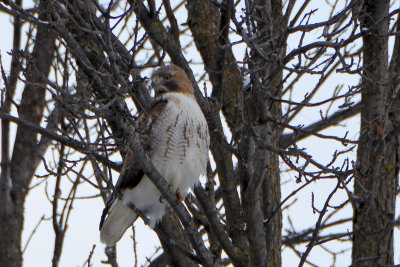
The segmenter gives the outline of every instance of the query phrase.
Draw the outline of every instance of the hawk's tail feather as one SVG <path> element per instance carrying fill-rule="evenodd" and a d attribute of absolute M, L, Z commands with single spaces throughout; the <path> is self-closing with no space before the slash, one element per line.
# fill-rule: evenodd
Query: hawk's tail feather
<path fill-rule="evenodd" d="M 111 246 L 118 242 L 129 226 L 131 226 L 138 216 L 133 210 L 126 205 L 121 202 L 123 201 L 117 201 L 114 207 L 112 207 L 107 217 L 104 221 L 101 226 L 100 233 L 100 241 L 108 246 Z"/>

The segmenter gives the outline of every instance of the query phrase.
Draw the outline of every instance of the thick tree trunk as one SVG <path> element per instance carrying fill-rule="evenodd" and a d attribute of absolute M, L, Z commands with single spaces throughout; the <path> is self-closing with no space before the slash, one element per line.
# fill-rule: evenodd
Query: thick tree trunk
<path fill-rule="evenodd" d="M 233 139 L 240 144 L 240 154 L 245 156 L 244 162 L 239 163 L 239 176 L 241 181 L 243 212 L 244 218 L 247 224 L 247 243 L 234 229 L 240 229 L 242 219 L 235 204 L 235 198 L 230 198 L 230 194 L 223 194 L 225 208 L 232 239 L 234 244 L 249 252 L 252 265 L 257 266 L 281 266 L 281 212 L 276 213 L 266 226 L 263 221 L 280 205 L 280 188 L 279 163 L 278 156 L 274 153 L 260 147 L 260 141 L 277 146 L 281 133 L 279 128 L 266 122 L 266 113 L 277 119 L 281 118 L 280 102 L 265 101 L 264 93 L 268 90 L 270 95 L 280 97 L 280 90 L 279 85 L 282 78 L 282 73 L 277 74 L 262 85 L 256 82 L 252 92 L 243 94 L 239 69 L 231 50 L 223 46 L 229 42 L 227 32 L 230 13 L 233 7 L 228 4 L 219 8 L 211 1 L 191 1 L 187 6 L 189 13 L 188 21 L 197 48 L 200 52 L 213 85 L 213 92 L 212 96 L 221 107 L 222 111 L 233 134 Z M 264 11 L 251 14 L 257 22 L 257 31 L 268 33 L 258 40 L 256 44 L 264 44 L 268 38 L 278 40 L 282 30 L 281 26 L 282 8 L 280 1 L 259 1 L 256 5 Z M 262 52 L 276 58 L 270 62 L 266 62 L 264 57 L 256 52 L 253 47 L 252 57 L 249 63 L 251 73 L 256 80 L 262 80 L 276 68 L 279 60 L 275 55 L 281 56 L 285 48 L 274 50 L 281 45 L 273 42 Z M 222 167 L 228 160 L 223 161 L 219 166 L 219 156 L 224 148 L 217 148 L 215 154 L 212 147 L 222 187 L 226 187 Z M 235 175 L 229 175 L 227 180 L 229 185 L 234 185 Z M 248 123 L 246 127 L 237 127 L 244 122 Z M 250 243 L 251 249 L 246 248 Z M 224 192 L 229 192 L 228 187 Z"/>
<path fill-rule="evenodd" d="M 23 219 L 23 203 L 18 199 L 12 198 L 7 190 L 3 190 L 0 194 L 0 199 L 3 203 L 0 208 L 0 216 L 1 220 L 0 225 L 0 235 L 2 236 L 2 240 L 0 244 L 0 265 L 3 266 L 17 267 L 22 266 L 21 243 L 20 245 L 22 227 Z"/>
<path fill-rule="evenodd" d="M 264 219 L 270 218 L 269 222 L 265 224 L 266 232 L 266 241 L 268 249 L 268 266 L 273 267 L 278 267 L 282 266 L 281 250 L 282 240 L 282 213 L 279 208 L 281 201 L 281 186 L 279 162 L 279 157 L 277 153 L 272 151 L 268 151 L 269 157 L 266 178 L 262 186 Z M 283 26 L 282 1 L 278 0 L 271 0 L 271 13 L 272 21 L 269 21 L 273 39 L 277 40 L 271 46 L 272 48 L 270 53 L 274 56 L 268 74 L 270 75 L 273 70 L 277 68 L 286 51 L 286 42 L 280 43 L 283 33 L 285 25 Z M 267 80 L 267 85 L 271 95 L 279 99 L 282 98 L 282 90 L 281 85 L 283 74 L 281 70 L 276 75 Z M 269 134 L 265 141 L 275 147 L 279 147 L 279 140 L 282 134 L 282 128 L 272 123 L 269 124 Z M 282 117 L 282 110 L 280 101 L 271 101 L 268 105 L 268 112 L 272 118 L 280 121 Z M 277 209 L 279 210 L 272 217 L 272 213 Z"/>
<path fill-rule="evenodd" d="M 37 134 L 29 129 L 19 126 L 17 132 L 11 161 L 8 165 L 10 171 L 4 176 L 2 175 L 0 198 L 0 234 L 1 238 L 0 247 L 0 266 L 6 266 L 13 267 L 22 265 L 21 244 L 21 235 L 23 227 L 23 207 L 29 184 L 36 168 L 40 161 L 42 155 L 38 153 L 37 146 Z M 27 80 L 22 96 L 18 112 L 20 118 L 35 124 L 39 124 L 42 118 L 45 98 L 45 80 L 49 72 L 54 52 L 54 34 L 45 26 L 40 26 L 37 31 L 36 40 L 27 68 L 25 76 Z M 45 4 L 41 3 L 39 8 L 42 12 L 46 9 Z M 44 15 L 40 18 L 45 20 Z M 6 180 L 2 179 L 7 176 Z"/>
<path fill-rule="evenodd" d="M 364 266 L 393 265 L 393 231 L 395 211 L 395 195 L 398 178 L 398 158 L 397 153 L 399 146 L 397 135 L 392 133 L 396 125 L 396 112 L 393 108 L 393 101 L 388 64 L 388 20 L 389 0 L 379 1 L 368 0 L 364 2 L 360 19 L 362 28 L 366 30 L 363 36 L 363 56 L 364 63 L 363 72 L 361 122 L 359 145 L 357 155 L 356 175 L 354 188 L 356 197 L 354 216 L 352 261 L 355 266 Z"/>
<path fill-rule="evenodd" d="M 241 104 L 242 77 L 238 65 L 231 49 L 221 49 L 221 46 L 229 42 L 226 35 L 227 26 L 225 24 L 229 22 L 229 4 L 220 9 L 213 1 L 194 0 L 187 3 L 188 16 L 188 23 L 192 33 L 195 44 L 200 53 L 213 85 L 212 97 L 215 99 L 222 111 L 230 128 L 233 133 L 233 138 L 237 139 L 242 117 L 240 116 Z M 227 220 L 227 229 L 233 244 L 242 251 L 248 251 L 248 241 L 242 230 L 244 223 L 240 201 L 236 186 L 237 184 L 234 169 L 232 162 L 232 153 L 225 148 L 220 142 L 212 142 L 210 149 L 216 163 L 220 185 L 223 190 L 222 196 Z M 210 130 L 211 140 L 218 140 L 216 131 Z M 219 122 L 219 108 L 214 114 L 215 118 L 214 120 Z M 219 133 L 223 133 L 222 125 L 215 125 Z"/>
<path fill-rule="evenodd" d="M 248 235 L 250 247 L 249 252 L 252 266 L 281 266 L 281 211 L 277 212 L 267 223 L 262 222 L 280 205 L 280 176 L 278 154 L 265 148 L 268 144 L 277 147 L 281 132 L 281 128 L 273 123 L 274 120 L 280 120 L 282 116 L 281 111 L 281 105 L 279 101 L 270 100 L 269 96 L 280 99 L 281 95 L 282 72 L 274 73 L 285 51 L 285 44 L 279 43 L 282 32 L 282 6 L 280 1 L 261 1 L 254 2 L 254 6 L 250 5 L 250 9 L 255 11 L 251 14 L 256 22 L 257 32 L 264 32 L 254 42 L 248 62 L 252 87 L 243 97 L 245 101 L 244 116 L 245 125 L 240 146 L 240 152 L 244 157 L 244 161 L 240 167 L 240 175 L 244 212 L 248 230 Z"/>

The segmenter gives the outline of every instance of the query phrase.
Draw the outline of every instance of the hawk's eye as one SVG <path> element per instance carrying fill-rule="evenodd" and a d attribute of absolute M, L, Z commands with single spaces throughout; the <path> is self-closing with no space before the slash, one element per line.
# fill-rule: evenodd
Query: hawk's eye
<path fill-rule="evenodd" d="M 169 74 L 165 74 L 164 76 L 164 80 L 169 80 L 170 79 L 170 75 Z"/>

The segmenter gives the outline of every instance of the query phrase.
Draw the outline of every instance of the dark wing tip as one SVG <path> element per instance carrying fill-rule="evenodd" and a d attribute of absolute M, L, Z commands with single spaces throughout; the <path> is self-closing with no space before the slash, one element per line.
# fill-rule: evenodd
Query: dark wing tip
<path fill-rule="evenodd" d="M 101 217 L 99 226 L 99 230 L 101 230 L 102 226 L 105 221 L 106 217 L 116 198 L 115 194 L 113 193 L 107 202 L 105 208 L 103 210 Z"/>
<path fill-rule="evenodd" d="M 104 208 L 102 213 L 100 222 L 99 226 L 99 230 L 101 230 L 103 224 L 105 220 L 105 219 L 110 207 L 108 206 L 110 205 L 106 205 L 106 207 Z"/>

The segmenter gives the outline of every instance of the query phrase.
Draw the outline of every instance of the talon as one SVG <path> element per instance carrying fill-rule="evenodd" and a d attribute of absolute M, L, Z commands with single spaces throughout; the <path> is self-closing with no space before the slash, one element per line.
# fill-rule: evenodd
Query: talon
<path fill-rule="evenodd" d="M 183 198 L 179 191 L 178 192 L 177 190 L 176 195 L 178 199 L 178 204 L 182 203 L 183 199 Z"/>

